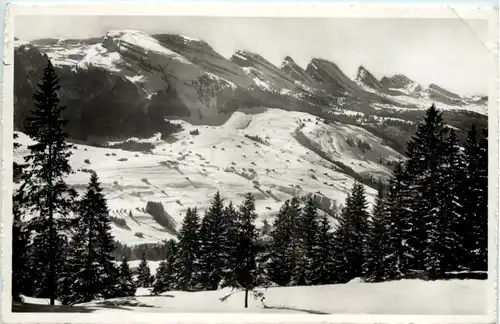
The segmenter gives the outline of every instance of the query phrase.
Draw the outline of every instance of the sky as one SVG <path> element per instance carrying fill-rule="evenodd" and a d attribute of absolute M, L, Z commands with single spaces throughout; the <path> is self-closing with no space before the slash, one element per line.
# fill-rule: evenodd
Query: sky
<path fill-rule="evenodd" d="M 258 53 L 279 67 L 285 56 L 290 56 L 304 69 L 313 57 L 334 61 L 349 77 L 354 78 L 358 68 L 361 64 L 378 78 L 401 73 L 424 85 L 434 83 L 458 94 L 488 94 L 489 55 L 493 55 L 484 44 L 489 39 L 487 20 L 382 18 L 333 18 L 217 17 L 157 16 L 16 16 L 14 36 L 22 40 L 30 40 L 40 38 L 72 38 L 103 37 L 108 30 L 119 29 L 133 29 L 153 33 L 173 33 L 203 39 L 222 55 L 229 58 L 236 50 L 242 49 Z"/>

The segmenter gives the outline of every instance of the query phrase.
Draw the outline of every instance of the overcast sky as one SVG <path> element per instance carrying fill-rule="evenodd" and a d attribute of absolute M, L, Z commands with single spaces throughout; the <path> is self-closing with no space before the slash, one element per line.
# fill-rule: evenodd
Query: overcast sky
<path fill-rule="evenodd" d="M 225 57 L 230 57 L 238 48 L 258 53 L 276 65 L 280 64 L 285 56 L 289 55 L 304 69 L 313 57 L 323 58 L 333 61 L 350 77 L 354 77 L 359 65 L 363 65 L 377 77 L 402 73 L 422 84 L 435 83 L 452 91 L 462 94 L 488 94 L 488 65 L 490 52 L 484 44 L 488 39 L 488 24 L 486 20 L 470 20 L 466 22 L 458 19 L 316 18 L 244 18 L 153 16 L 17 16 L 15 23 L 15 36 L 25 41 L 40 38 L 79 38 L 103 36 L 108 29 L 135 29 L 153 33 L 176 33 L 204 40 Z"/>

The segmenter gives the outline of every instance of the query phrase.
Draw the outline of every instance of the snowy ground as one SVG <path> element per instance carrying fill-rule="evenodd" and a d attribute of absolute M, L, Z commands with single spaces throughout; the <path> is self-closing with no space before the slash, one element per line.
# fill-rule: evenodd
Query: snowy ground
<path fill-rule="evenodd" d="M 398 315 L 411 314 L 434 315 L 482 315 L 487 312 L 488 280 L 458 280 L 438 281 L 404 280 L 381 283 L 361 283 L 358 279 L 346 284 L 300 287 L 283 287 L 260 289 L 266 298 L 263 302 L 250 296 L 248 309 L 244 309 L 244 292 L 227 289 L 204 292 L 181 292 L 177 291 L 167 292 L 157 296 L 151 296 L 148 289 L 139 289 L 135 297 L 121 298 L 87 303 L 75 306 L 72 311 L 80 310 L 101 313 L 130 311 L 149 312 L 244 312 L 261 313 L 285 312 L 317 314 L 393 314 Z M 44 302 L 35 303 L 31 298 L 30 304 L 40 304 Z"/>
<path fill-rule="evenodd" d="M 84 191 L 90 178 L 89 170 L 96 170 L 104 189 L 112 216 L 125 219 L 127 228 L 112 226 L 113 234 L 118 241 L 127 244 L 153 243 L 172 238 L 171 234 L 155 221 L 151 215 L 144 211 L 148 201 L 162 202 L 165 210 L 175 221 L 178 229 L 188 207 L 197 207 L 201 215 L 218 189 L 225 200 L 238 204 L 242 202 L 245 194 L 251 191 L 255 196 L 258 216 L 257 227 L 266 219 L 271 222 L 284 201 L 294 196 L 302 197 L 313 193 L 326 205 L 343 204 L 354 180 L 345 174 L 331 169 L 333 165 L 296 141 L 296 132 L 300 131 L 313 145 L 326 153 L 333 159 L 341 162 L 359 172 L 386 176 L 390 171 L 386 166 L 379 164 L 380 156 L 387 160 L 396 160 L 400 158 L 399 154 L 390 148 L 382 145 L 381 140 L 362 128 L 342 124 L 326 125 L 307 113 L 291 112 L 275 109 L 262 109 L 262 113 L 250 114 L 237 112 L 222 126 L 195 126 L 181 121 L 184 130 L 174 136 L 178 139 L 171 144 L 152 137 L 156 147 L 151 154 L 82 145 L 76 145 L 70 163 L 77 172 L 68 178 L 68 182 L 80 191 Z M 31 142 L 26 135 L 20 134 L 19 142 L 23 145 L 15 155 L 16 160 L 28 152 L 26 145 Z M 355 142 L 359 140 L 370 144 L 371 150 L 363 154 L 356 145 L 348 145 L 348 140 Z M 248 138 L 244 135 L 258 136 L 267 143 L 262 144 Z M 375 190 L 366 187 L 369 201 L 373 201 Z M 193 129 L 199 129 L 199 135 L 189 135 Z"/>

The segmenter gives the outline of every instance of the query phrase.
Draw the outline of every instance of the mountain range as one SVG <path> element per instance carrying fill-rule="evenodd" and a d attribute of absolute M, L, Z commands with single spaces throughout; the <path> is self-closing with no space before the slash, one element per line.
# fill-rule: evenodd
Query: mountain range
<path fill-rule="evenodd" d="M 247 107 L 264 106 L 311 113 L 322 117 L 347 111 L 368 115 L 377 110 L 422 110 L 434 102 L 443 110 L 459 110 L 487 114 L 487 96 L 460 96 L 434 84 L 424 87 L 402 74 L 386 77 L 379 80 L 361 65 L 354 81 L 347 77 L 335 63 L 321 58 L 313 58 L 304 70 L 290 57 L 285 57 L 281 66 L 275 66 L 259 54 L 239 49 L 228 59 L 219 54 L 206 42 L 181 35 L 165 34 L 150 35 L 144 32 L 129 30 L 108 31 L 102 38 L 76 39 L 41 39 L 28 42 L 15 40 L 15 98 L 16 126 L 22 128 L 22 121 L 31 108 L 31 95 L 49 58 L 56 67 L 61 81 L 61 98 L 67 109 L 70 133 L 75 138 L 84 139 L 89 136 L 117 137 L 149 135 L 162 129 L 162 118 L 181 118 L 196 124 L 220 125 L 226 121 L 235 110 Z"/>

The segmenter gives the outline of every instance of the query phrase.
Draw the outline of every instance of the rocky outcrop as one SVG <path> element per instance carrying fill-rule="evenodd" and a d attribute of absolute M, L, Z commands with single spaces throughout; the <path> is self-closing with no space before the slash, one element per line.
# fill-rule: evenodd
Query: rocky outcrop
<path fill-rule="evenodd" d="M 406 89 L 412 92 L 416 93 L 422 91 L 422 86 L 417 83 L 406 76 L 402 74 L 397 74 L 391 77 L 383 77 L 380 81 L 381 85 L 386 89 Z"/>
<path fill-rule="evenodd" d="M 300 91 L 300 87 L 296 85 L 294 80 L 277 67 L 258 54 L 243 50 L 239 50 L 229 59 L 242 68 L 245 72 L 254 82 L 259 88 L 269 91 L 274 91 L 281 92 L 282 88 L 294 93 Z"/>
<path fill-rule="evenodd" d="M 310 75 L 303 69 L 295 63 L 295 62 L 290 56 L 286 56 L 281 66 L 281 70 L 287 75 L 291 78 L 296 81 L 302 82 L 308 85 L 314 85 L 314 81 Z"/>
<path fill-rule="evenodd" d="M 380 81 L 371 73 L 363 66 L 359 66 L 357 72 L 356 81 L 364 86 L 365 86 L 374 90 L 380 91 L 383 87 Z"/>
<path fill-rule="evenodd" d="M 360 88 L 357 84 L 344 74 L 336 64 L 330 61 L 318 58 L 314 58 L 308 66 L 307 65 L 306 71 L 315 81 L 329 92 L 333 94 L 341 94 L 347 91 L 351 93 L 361 94 L 365 92 L 364 90 Z"/>
<path fill-rule="evenodd" d="M 435 84 L 430 84 L 428 90 L 429 88 L 429 96 L 431 99 L 451 105 L 463 105 L 467 103 L 460 97 L 460 96 L 441 87 Z"/>

